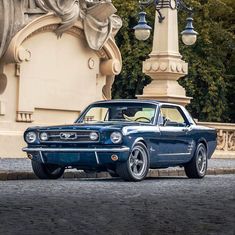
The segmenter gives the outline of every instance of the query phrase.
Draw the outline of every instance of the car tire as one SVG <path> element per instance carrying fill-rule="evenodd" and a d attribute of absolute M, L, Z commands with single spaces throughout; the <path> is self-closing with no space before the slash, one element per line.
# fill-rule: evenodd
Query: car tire
<path fill-rule="evenodd" d="M 36 176 L 40 179 L 57 179 L 61 177 L 64 174 L 65 168 L 58 166 L 59 165 L 46 164 L 35 161 L 32 161 L 32 168 Z"/>
<path fill-rule="evenodd" d="M 189 163 L 184 166 L 185 170 L 185 172 L 188 178 L 202 178 L 206 175 L 208 163 L 207 149 L 203 143 L 198 144 L 198 145 L 194 155 L 192 159 Z"/>
<path fill-rule="evenodd" d="M 127 161 L 119 163 L 116 170 L 118 175 L 122 178 L 127 181 L 133 181 L 135 182 L 143 180 L 147 175 L 149 170 L 150 161 L 149 159 L 149 155 L 146 147 L 143 143 L 139 142 L 140 143 L 135 144 L 131 152 Z"/>

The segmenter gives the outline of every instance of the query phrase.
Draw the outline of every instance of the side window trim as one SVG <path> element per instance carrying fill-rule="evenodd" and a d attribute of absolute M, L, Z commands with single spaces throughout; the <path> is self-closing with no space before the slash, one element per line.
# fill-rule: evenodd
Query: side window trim
<path fill-rule="evenodd" d="M 186 124 L 186 126 L 190 126 L 190 123 L 187 117 L 184 113 L 184 112 L 180 106 L 168 104 L 162 104 L 160 105 L 159 105 L 157 117 L 157 125 L 162 127 L 162 125 L 160 125 L 159 120 L 160 115 L 161 111 L 160 110 L 165 107 L 166 108 L 173 108 L 177 109 L 182 116 Z"/>
<path fill-rule="evenodd" d="M 159 126 L 159 122 L 158 122 L 160 111 L 160 109 L 161 107 L 159 103 L 156 108 L 155 115 L 153 123 L 153 125 L 158 126 Z"/>

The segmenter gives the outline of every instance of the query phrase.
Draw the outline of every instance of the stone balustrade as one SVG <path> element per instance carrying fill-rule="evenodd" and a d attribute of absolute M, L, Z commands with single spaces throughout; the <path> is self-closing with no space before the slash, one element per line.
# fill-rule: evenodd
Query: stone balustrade
<path fill-rule="evenodd" d="M 218 135 L 217 142 L 218 140 L 217 147 L 217 155 L 221 154 L 224 155 L 226 154 L 235 157 L 235 124 L 219 123 L 200 122 L 197 122 L 198 125 L 200 125 L 215 128 L 217 131 L 217 137 Z"/>

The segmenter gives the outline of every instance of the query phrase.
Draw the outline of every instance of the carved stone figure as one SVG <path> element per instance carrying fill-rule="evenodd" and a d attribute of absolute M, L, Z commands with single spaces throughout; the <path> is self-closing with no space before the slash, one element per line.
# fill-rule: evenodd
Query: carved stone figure
<path fill-rule="evenodd" d="M 0 58 L 4 53 L 10 41 L 15 34 L 15 33 L 21 29 L 24 24 L 24 12 L 22 8 L 23 8 L 23 1 L 5 0 L 0 0 Z"/>
<path fill-rule="evenodd" d="M 77 20 L 82 21 L 87 42 L 90 48 L 96 50 L 100 50 L 111 35 L 115 35 L 122 25 L 121 19 L 116 14 L 116 9 L 113 5 L 110 0 L 52 0 L 0 0 L 0 58 L 2 57 L 14 35 L 28 23 L 32 20 L 41 15 L 49 12 L 53 12 L 56 15 L 61 18 L 61 23 L 55 32 L 59 38 L 63 33 L 74 25 Z"/>

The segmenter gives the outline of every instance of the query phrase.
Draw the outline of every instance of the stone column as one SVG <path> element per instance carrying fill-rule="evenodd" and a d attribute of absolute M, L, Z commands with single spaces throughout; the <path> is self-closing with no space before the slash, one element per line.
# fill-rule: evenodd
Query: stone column
<path fill-rule="evenodd" d="M 162 23 L 159 22 L 158 17 L 158 13 L 156 12 L 153 44 L 153 48 L 151 53 L 149 56 L 150 58 L 143 62 L 143 72 L 152 78 L 152 82 L 147 86 L 144 89 L 143 95 L 138 96 L 139 99 L 152 99 L 180 104 L 184 106 L 190 103 L 190 97 L 186 97 L 185 89 L 179 85 L 177 81 L 179 78 L 188 74 L 188 64 L 180 58 L 182 58 L 179 52 L 178 31 L 178 13 L 176 9 L 174 10 L 169 7 L 161 9 L 161 13 L 165 18 Z"/>

